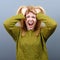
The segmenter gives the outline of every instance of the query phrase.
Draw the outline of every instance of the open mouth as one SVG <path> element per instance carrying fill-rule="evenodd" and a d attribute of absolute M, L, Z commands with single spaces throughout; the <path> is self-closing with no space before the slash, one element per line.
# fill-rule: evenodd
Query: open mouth
<path fill-rule="evenodd" d="M 33 24 L 32 22 L 31 24 L 29 23 L 28 22 L 29 26 L 32 26 Z"/>
<path fill-rule="evenodd" d="M 34 21 L 28 21 L 28 25 L 30 26 L 34 25 Z"/>

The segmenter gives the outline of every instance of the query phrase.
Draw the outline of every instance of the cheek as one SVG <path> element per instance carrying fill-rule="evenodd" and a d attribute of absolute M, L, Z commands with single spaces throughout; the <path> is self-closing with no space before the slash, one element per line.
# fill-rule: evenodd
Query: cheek
<path fill-rule="evenodd" d="M 27 17 L 26 22 L 28 22 L 29 18 L 28 19 Z"/>
<path fill-rule="evenodd" d="M 32 19 L 35 23 L 37 21 L 36 18 L 32 18 Z"/>
<path fill-rule="evenodd" d="M 36 21 L 38 20 L 34 20 L 34 23 L 38 22 Z"/>

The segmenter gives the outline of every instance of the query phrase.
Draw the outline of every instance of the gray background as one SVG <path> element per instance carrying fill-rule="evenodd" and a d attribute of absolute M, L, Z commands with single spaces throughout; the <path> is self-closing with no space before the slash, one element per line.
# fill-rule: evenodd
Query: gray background
<path fill-rule="evenodd" d="M 8 18 L 9 18 L 14 15 L 15 15 L 17 10 L 19 6 L 28 5 L 32 5 L 37 6 L 35 5 L 39 6 L 37 5 L 41 6 L 40 5 L 46 10 L 46 14 L 52 18 L 55 19 L 56 23 L 57 21 L 58 26 L 54 33 L 52 34 L 54 35 L 50 35 L 52 36 L 48 39 L 47 44 L 46 42 L 48 52 L 49 60 L 60 60 L 60 27 L 59 29 L 60 25 L 59 22 L 60 24 L 60 0 L 29 0 L 31 1 L 27 0 L 0 0 L 0 60 L 16 60 L 16 45 L 13 39 L 12 38 L 7 32 L 4 28 L 3 26 L 3 22 Z"/>

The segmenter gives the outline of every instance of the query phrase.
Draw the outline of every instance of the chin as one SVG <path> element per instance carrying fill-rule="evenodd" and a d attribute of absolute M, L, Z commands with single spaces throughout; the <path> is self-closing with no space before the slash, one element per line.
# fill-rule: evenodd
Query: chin
<path fill-rule="evenodd" d="M 28 30 L 33 30 L 33 28 L 28 28 Z"/>

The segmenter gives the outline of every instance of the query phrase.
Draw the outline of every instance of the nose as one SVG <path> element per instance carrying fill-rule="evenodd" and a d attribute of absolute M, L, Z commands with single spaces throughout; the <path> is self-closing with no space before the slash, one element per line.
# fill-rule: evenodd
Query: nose
<path fill-rule="evenodd" d="M 31 16 L 29 19 L 30 20 L 32 20 Z"/>
<path fill-rule="evenodd" d="M 29 19 L 30 22 L 33 22 L 33 19 Z"/>
<path fill-rule="evenodd" d="M 35 22 L 32 20 L 27 21 L 30 23 L 31 23 Z"/>

